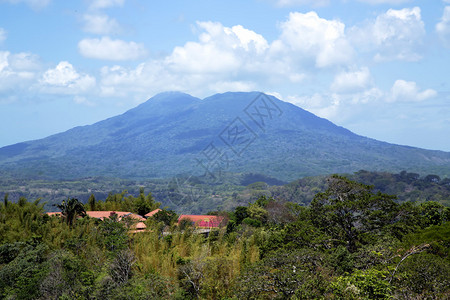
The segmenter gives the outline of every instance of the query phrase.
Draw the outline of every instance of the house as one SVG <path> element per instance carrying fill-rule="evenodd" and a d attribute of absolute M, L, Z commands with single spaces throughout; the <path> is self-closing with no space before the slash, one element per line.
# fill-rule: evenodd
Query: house
<path fill-rule="evenodd" d="M 109 211 L 86 211 L 86 215 L 92 218 L 103 220 L 112 216 L 117 215 L 119 221 L 123 220 L 125 218 L 129 218 L 134 220 L 138 222 L 132 226 L 133 231 L 131 232 L 136 232 L 145 230 L 146 226 L 144 222 L 146 219 L 140 215 L 131 212 Z M 46 214 L 50 216 L 61 216 L 61 212 L 47 212 Z"/>
<path fill-rule="evenodd" d="M 223 226 L 224 217 L 222 216 L 208 215 L 181 215 L 178 219 L 178 226 L 182 220 L 187 220 L 191 222 L 191 223 L 194 227 L 203 229 L 210 228 L 218 228 L 222 226 Z"/>
<path fill-rule="evenodd" d="M 144 215 L 145 218 L 147 218 L 151 217 L 160 211 L 162 211 L 162 209 L 158 209 L 160 208 L 156 209 Z"/>
<path fill-rule="evenodd" d="M 61 212 L 47 212 L 46 214 L 51 217 L 52 216 L 56 216 L 60 217 L 61 216 Z"/>
<path fill-rule="evenodd" d="M 146 219 L 140 215 L 130 212 L 110 211 L 86 211 L 86 213 L 89 217 L 104 220 L 102 219 L 108 218 L 114 215 L 117 215 L 118 219 L 120 220 L 127 217 L 136 220 L 141 221 L 145 221 Z"/>
<path fill-rule="evenodd" d="M 131 212 L 109 211 L 86 211 L 86 213 L 89 217 L 103 220 L 110 217 L 114 215 L 117 215 L 119 221 L 123 220 L 125 218 L 129 218 L 134 220 L 138 222 L 132 226 L 132 233 L 142 231 L 146 229 L 146 226 L 144 222 L 146 219 L 140 215 Z"/>

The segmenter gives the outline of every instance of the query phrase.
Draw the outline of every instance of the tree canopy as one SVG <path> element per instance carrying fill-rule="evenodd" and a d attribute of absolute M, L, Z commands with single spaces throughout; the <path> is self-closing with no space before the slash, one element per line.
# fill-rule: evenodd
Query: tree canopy
<path fill-rule="evenodd" d="M 447 299 L 450 295 L 450 228 L 448 208 L 432 200 L 420 205 L 412 202 L 397 203 L 394 196 L 373 191 L 373 187 L 338 176 L 331 176 L 326 191 L 317 193 L 310 206 L 280 200 L 263 195 L 253 202 L 236 207 L 228 211 L 215 212 L 229 222 L 221 228 L 215 228 L 207 234 L 199 233 L 194 226 L 176 226 L 176 213 L 165 208 L 146 221 L 147 230 L 137 233 L 129 230 L 126 222 L 115 215 L 105 219 L 83 218 L 82 204 L 73 197 L 61 203 L 62 217 L 45 215 L 40 199 L 31 202 L 23 198 L 16 202 L 10 202 L 6 196 L 0 204 L 0 298 L 5 299 Z M 90 209 L 120 208 L 127 211 L 144 212 L 160 205 L 142 190 L 138 197 L 130 197 L 125 193 L 111 194 L 104 200 L 91 199 L 86 206 Z"/>

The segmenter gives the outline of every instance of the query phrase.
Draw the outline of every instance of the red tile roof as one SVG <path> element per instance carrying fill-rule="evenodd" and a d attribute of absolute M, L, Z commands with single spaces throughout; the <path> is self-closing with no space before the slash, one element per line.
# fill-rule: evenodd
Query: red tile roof
<path fill-rule="evenodd" d="M 198 228 L 216 228 L 220 227 L 224 217 L 220 216 L 210 215 L 180 215 L 179 219 L 178 220 L 178 224 L 180 224 L 181 220 L 184 219 L 192 221 L 194 226 Z"/>
<path fill-rule="evenodd" d="M 146 228 L 147 227 L 144 222 L 139 222 L 133 227 L 138 230 L 142 230 Z"/>
<path fill-rule="evenodd" d="M 116 214 L 117 215 L 119 220 L 121 220 L 124 218 L 131 218 L 135 220 L 140 221 L 139 222 L 133 225 L 132 228 L 132 232 L 139 232 L 145 230 L 147 226 L 146 225 L 143 221 L 147 220 L 141 216 L 140 215 L 129 212 L 107 211 L 86 211 L 86 213 L 89 217 L 104 220 L 102 219 L 108 218 L 112 215 Z M 47 212 L 46 214 L 50 216 L 61 216 L 61 212 Z"/>
<path fill-rule="evenodd" d="M 61 216 L 61 212 L 47 212 L 46 214 L 50 216 Z"/>
<path fill-rule="evenodd" d="M 115 214 L 118 216 L 119 220 L 125 217 L 133 218 L 134 219 L 140 221 L 145 221 L 146 219 L 139 215 L 134 213 L 129 212 L 111 211 L 86 211 L 86 213 L 89 217 L 94 218 L 102 219 L 107 218 Z M 61 212 L 47 212 L 46 214 L 50 216 L 61 216 Z"/>
<path fill-rule="evenodd" d="M 152 216 L 159 212 L 159 211 L 163 211 L 162 210 L 158 208 L 159 209 L 156 209 L 144 215 L 144 217 L 148 217 L 147 218 Z"/>
<path fill-rule="evenodd" d="M 129 217 L 140 221 L 145 221 L 146 219 L 141 216 L 140 215 L 129 212 L 111 211 L 86 211 L 86 213 L 89 217 L 94 218 L 102 219 L 107 218 L 115 214 L 117 215 L 119 219 L 121 219 L 125 217 Z"/>

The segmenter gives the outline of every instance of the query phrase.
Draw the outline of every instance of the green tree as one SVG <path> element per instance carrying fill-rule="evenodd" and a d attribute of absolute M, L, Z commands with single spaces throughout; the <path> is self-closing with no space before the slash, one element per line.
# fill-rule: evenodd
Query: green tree
<path fill-rule="evenodd" d="M 239 206 L 237 207 L 236 207 L 233 218 L 236 224 L 237 225 L 241 224 L 244 219 L 248 217 L 249 217 L 248 208 L 243 206 Z"/>
<path fill-rule="evenodd" d="M 177 214 L 172 210 L 162 209 L 152 216 L 152 218 L 158 222 L 162 222 L 166 225 L 169 226 L 176 222 L 178 218 Z"/>
<path fill-rule="evenodd" d="M 128 245 L 129 238 L 127 234 L 127 229 L 124 223 L 119 221 L 117 215 L 113 215 L 108 218 L 104 219 L 101 223 L 99 227 L 101 234 L 102 232 L 102 237 L 99 242 L 104 245 L 107 250 L 114 252 L 125 249 Z"/>
<path fill-rule="evenodd" d="M 342 176 L 334 175 L 329 178 L 329 187 L 325 192 L 316 194 L 311 204 L 311 219 L 314 225 L 320 228 L 332 237 L 345 243 L 348 250 L 352 253 L 356 251 L 360 243 L 364 242 L 363 235 L 370 233 L 375 233 L 380 229 L 385 226 L 392 223 L 395 219 L 398 205 L 394 202 L 395 196 L 372 192 L 373 187 L 352 181 Z"/>
<path fill-rule="evenodd" d="M 138 197 L 133 199 L 133 208 L 134 212 L 142 216 L 143 216 L 149 212 L 159 207 L 161 203 L 155 203 L 154 199 L 151 193 L 149 192 L 146 197 L 145 195 L 143 186 L 140 189 L 140 193 Z"/>
<path fill-rule="evenodd" d="M 51 252 L 45 264 L 48 270 L 40 285 L 40 292 L 43 299 L 80 299 L 81 294 L 84 294 L 84 297 L 88 296 L 85 277 L 88 273 L 81 260 L 69 251 L 63 250 L 58 250 Z"/>
<path fill-rule="evenodd" d="M 267 222 L 268 214 L 267 210 L 255 203 L 256 204 L 251 204 L 248 208 L 249 217 L 262 223 L 263 224 L 265 224 Z"/>
<path fill-rule="evenodd" d="M 38 299 L 40 295 L 40 291 L 39 287 L 47 271 L 45 264 L 46 254 L 49 247 L 37 240 L 30 239 L 25 243 L 17 243 L 11 244 L 9 248 L 15 252 L 14 257 L 7 265 L 1 266 L 0 271 L 0 298 L 5 299 Z"/>
<path fill-rule="evenodd" d="M 38 199 L 33 202 L 28 202 L 26 198 L 20 197 L 19 201 L 15 203 L 7 201 L 7 204 L 0 205 L 0 244 L 6 242 L 24 241 L 30 238 L 34 235 L 43 235 L 46 231 L 45 226 L 41 226 L 44 221 L 44 214 L 43 204 L 40 203 L 40 199 Z"/>
<path fill-rule="evenodd" d="M 9 194 L 7 193 L 5 193 L 4 198 L 4 203 L 3 204 L 5 208 L 8 206 L 8 200 Z"/>
<path fill-rule="evenodd" d="M 441 204 L 437 202 L 433 201 L 429 201 L 419 205 L 420 213 L 421 211 L 422 221 L 422 227 L 427 227 L 433 225 L 440 225 L 443 221 L 445 216 L 444 215 L 445 207 Z"/>
<path fill-rule="evenodd" d="M 372 268 L 365 271 L 358 270 L 350 275 L 337 277 L 332 283 L 333 291 L 334 295 L 338 296 L 338 299 L 391 299 L 392 288 L 390 284 L 386 279 L 389 275 L 389 271 L 382 271 Z"/>
<path fill-rule="evenodd" d="M 86 210 L 85 212 L 84 206 L 78 199 L 74 198 L 71 198 L 66 201 L 64 199 L 61 204 L 58 204 L 55 206 L 61 209 L 61 213 L 67 224 L 71 226 L 73 222 L 77 216 L 83 216 L 83 218 L 86 214 Z"/>
<path fill-rule="evenodd" d="M 328 287 L 327 279 L 329 272 L 322 263 L 322 255 L 311 250 L 304 249 L 293 251 L 278 251 L 258 262 L 251 265 L 246 268 L 236 282 L 236 292 L 239 299 L 315 299 L 323 297 Z"/>
<path fill-rule="evenodd" d="M 450 265 L 447 258 L 443 258 L 437 255 L 433 255 L 425 251 L 423 252 L 409 257 L 400 265 L 392 283 L 392 284 L 396 286 L 395 294 L 397 299 L 447 299 L 450 295 Z"/>
<path fill-rule="evenodd" d="M 91 194 L 89 198 L 88 203 L 89 210 L 94 211 L 96 210 L 96 199 L 94 194 Z"/>

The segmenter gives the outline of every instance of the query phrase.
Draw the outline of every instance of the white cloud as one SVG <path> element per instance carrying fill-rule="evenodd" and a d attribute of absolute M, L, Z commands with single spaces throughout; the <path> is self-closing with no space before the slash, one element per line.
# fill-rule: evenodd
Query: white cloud
<path fill-rule="evenodd" d="M 95 103 L 87 99 L 86 97 L 77 95 L 75 97 L 74 95 L 73 101 L 78 104 L 81 104 L 89 106 L 95 106 Z"/>
<path fill-rule="evenodd" d="M 321 117 L 326 118 L 334 122 L 342 122 L 351 119 L 369 107 L 378 106 L 383 98 L 385 97 L 385 93 L 376 87 L 372 87 L 352 93 L 348 92 L 342 93 L 330 92 L 326 91 L 319 93 L 315 93 L 311 95 L 303 95 L 301 96 L 293 95 L 287 96 L 285 100 L 311 112 Z"/>
<path fill-rule="evenodd" d="M 231 92 L 235 91 L 246 92 L 255 90 L 255 88 L 256 84 L 252 82 L 236 81 L 222 81 L 218 82 L 214 82 L 209 85 L 209 88 L 212 92 L 217 93 L 221 93 L 231 91 Z"/>
<path fill-rule="evenodd" d="M 329 119 L 333 119 L 339 115 L 339 111 L 341 107 L 341 100 L 338 94 L 326 94 L 316 93 L 312 95 L 306 95 L 302 96 L 292 95 L 286 97 L 285 101 L 289 102 L 313 113 L 320 117 Z"/>
<path fill-rule="evenodd" d="M 48 93 L 67 94 L 77 94 L 89 91 L 95 86 L 96 82 L 95 78 L 89 75 L 83 74 L 78 73 L 75 69 L 70 63 L 65 61 L 61 61 L 56 67 L 52 69 L 48 69 L 43 75 L 40 81 L 41 86 L 43 91 Z"/>
<path fill-rule="evenodd" d="M 46 6 L 52 1 L 50 0 L 3 0 L 4 2 L 8 2 L 13 4 L 24 3 L 30 6 L 31 8 L 36 9 L 41 9 Z"/>
<path fill-rule="evenodd" d="M 91 58 L 107 60 L 134 60 L 139 59 L 146 56 L 147 52 L 143 44 L 139 44 L 134 42 L 128 42 L 121 40 L 113 40 L 108 37 L 103 37 L 100 39 L 83 39 L 78 43 L 78 47 L 81 54 L 86 57 Z"/>
<path fill-rule="evenodd" d="M 292 59 L 297 60 L 297 63 L 306 64 L 313 58 L 315 66 L 320 68 L 349 63 L 353 56 L 354 52 L 345 35 L 345 26 L 342 22 L 335 20 L 329 20 L 321 18 L 314 12 L 310 12 L 305 14 L 299 13 L 290 13 L 288 20 L 280 25 L 282 32 L 279 40 L 275 41 L 272 45 L 272 50 L 275 55 L 287 55 Z"/>
<path fill-rule="evenodd" d="M 285 100 L 296 105 L 305 109 L 313 109 L 322 108 L 328 106 L 330 101 L 323 94 L 317 93 L 312 94 L 314 95 L 307 95 L 309 96 L 303 95 L 304 96 L 291 95 L 287 96 Z"/>
<path fill-rule="evenodd" d="M 40 60 L 38 56 L 30 53 L 16 53 L 18 54 L 14 54 L 10 55 L 9 60 L 10 65 L 12 69 L 19 72 L 23 71 L 28 72 L 36 72 L 40 70 L 41 68 L 41 64 L 39 60 Z"/>
<path fill-rule="evenodd" d="M 39 70 L 41 66 L 39 62 L 39 58 L 35 55 L 28 53 L 23 53 L 13 54 L 7 51 L 0 51 L 0 72 L 8 72 L 8 74 L 14 74 L 27 77 L 29 77 L 24 75 L 31 72 L 35 72 Z"/>
<path fill-rule="evenodd" d="M 383 91 L 376 87 L 371 87 L 371 82 L 368 72 L 363 67 L 360 71 L 339 73 L 336 77 L 334 83 L 338 82 L 342 79 L 347 79 L 344 82 L 348 79 L 352 79 L 368 85 L 367 88 L 351 91 L 345 89 L 338 92 L 329 92 L 325 90 L 319 93 L 315 93 L 311 95 L 291 95 L 285 98 L 284 100 L 292 103 L 319 116 L 330 120 L 339 124 L 348 124 L 356 122 L 367 123 L 367 117 L 370 118 L 377 114 L 382 114 L 389 109 L 396 110 L 393 102 L 421 102 L 436 96 L 437 92 L 431 89 L 421 90 L 416 83 L 411 81 L 397 80 L 389 91 Z"/>
<path fill-rule="evenodd" d="M 7 35 L 6 30 L 5 30 L 2 28 L 0 28 L 0 43 L 4 41 L 5 39 L 6 41 L 6 37 Z"/>
<path fill-rule="evenodd" d="M 146 98 L 153 93 L 165 90 L 179 90 L 196 94 L 207 95 L 213 92 L 222 92 L 228 90 L 240 90 L 244 91 L 267 88 L 266 83 L 274 81 L 283 83 L 290 82 L 298 83 L 304 79 L 305 75 L 289 64 L 289 61 L 282 61 L 283 57 L 272 56 L 271 45 L 259 34 L 240 25 L 229 27 L 213 22 L 197 22 L 197 29 L 199 30 L 198 41 L 191 41 L 182 46 L 175 47 L 171 53 L 162 59 L 149 61 L 140 64 L 135 68 L 126 68 L 118 66 L 102 68 L 100 85 L 101 95 L 106 97 L 126 95 L 130 93 Z"/>
<path fill-rule="evenodd" d="M 171 54 L 165 59 L 165 63 L 174 71 L 188 73 L 211 73 L 238 72 L 242 70 L 250 71 L 257 68 L 256 64 L 259 64 L 267 51 L 269 46 L 266 40 L 260 35 L 239 25 L 231 27 L 225 27 L 221 24 L 216 22 L 197 22 L 198 28 L 203 31 L 199 36 L 199 42 L 189 42 L 181 47 L 176 47 Z"/>
<path fill-rule="evenodd" d="M 247 51 L 255 50 L 254 51 L 259 54 L 264 52 L 268 47 L 268 44 L 262 35 L 258 34 L 253 31 L 247 29 L 240 25 L 237 25 L 230 28 L 224 27 L 223 30 L 228 36 L 235 36 L 240 41 L 237 43 L 233 43 L 231 47 L 235 49 L 241 47 Z M 209 23 L 204 23 L 199 26 L 206 25 L 207 28 Z"/>
<path fill-rule="evenodd" d="M 24 53 L 12 54 L 7 51 L 0 51 L 0 91 L 10 90 L 14 90 L 17 92 L 22 91 L 28 88 L 32 81 L 36 76 L 37 71 L 40 67 L 37 57 L 28 53 Z"/>
<path fill-rule="evenodd" d="M 10 53 L 8 52 L 0 52 L 0 74 L 2 74 L 3 70 L 4 70 L 8 67 L 9 63 L 8 61 L 8 57 Z"/>
<path fill-rule="evenodd" d="M 352 96 L 352 103 L 365 103 L 363 104 L 370 103 L 376 103 L 380 101 L 385 95 L 385 93 L 378 88 L 374 87 L 371 88 L 363 91 Z"/>
<path fill-rule="evenodd" d="M 89 7 L 91 9 L 102 9 L 111 7 L 116 6 L 121 6 L 124 4 L 125 0 L 92 0 Z"/>
<path fill-rule="evenodd" d="M 166 90 L 179 90 L 173 85 L 177 84 L 175 76 L 171 78 L 160 62 L 148 62 L 139 64 L 136 68 L 132 69 L 119 66 L 107 67 L 106 66 L 101 69 L 100 95 L 104 97 L 125 97 L 133 95 L 136 101 L 148 98 L 149 95 Z"/>
<path fill-rule="evenodd" d="M 412 1 L 410 0 L 357 0 L 357 1 L 374 5 L 379 4 L 389 4 L 394 5 L 406 3 Z"/>
<path fill-rule="evenodd" d="M 332 2 L 329 0 L 273 0 L 277 6 L 283 7 L 294 6 L 312 6 L 317 7 L 326 6 L 330 4 Z M 411 2 L 411 0 L 354 0 L 358 2 L 367 3 L 372 5 L 385 4 L 396 5 Z M 342 1 L 346 2 L 349 0 L 344 0 Z M 448 0 L 443 0 L 446 1 L 450 1 Z"/>
<path fill-rule="evenodd" d="M 240 25 L 227 27 L 217 22 L 197 22 L 198 40 L 188 42 L 182 46 L 175 47 L 169 55 L 160 59 L 148 61 L 133 68 L 126 68 L 118 66 L 102 68 L 100 86 L 101 95 L 107 97 L 120 97 L 132 94 L 143 99 L 154 93 L 164 90 L 179 90 L 191 93 L 204 95 L 227 90 L 267 90 L 279 85 L 298 84 L 310 79 L 310 75 L 325 67 L 350 64 L 354 54 L 345 36 L 345 25 L 339 21 L 322 19 L 314 12 L 306 14 L 291 14 L 286 22 L 280 25 L 280 38 L 270 43 L 261 35 Z M 370 72 L 366 69 L 354 70 L 356 75 L 363 75 Z M 96 54 L 104 58 L 109 55 Z M 344 89 L 336 84 L 336 89 Z M 102 51 L 91 51 L 98 53 Z"/>
<path fill-rule="evenodd" d="M 446 6 L 441 20 L 436 26 L 436 30 L 439 36 L 446 47 L 450 47 L 450 6 Z"/>
<path fill-rule="evenodd" d="M 119 66 L 102 68 L 99 85 L 101 96 L 108 97 L 128 97 L 131 93 L 137 102 L 163 90 L 178 90 L 200 95 L 207 95 L 214 92 L 232 91 L 273 90 L 281 85 L 315 81 L 312 77 L 326 67 L 339 66 L 341 72 L 336 74 L 331 83 L 320 83 L 325 86 L 329 84 L 330 90 L 312 96 L 292 97 L 287 100 L 325 117 L 338 118 L 347 105 L 392 102 L 407 98 L 411 101 L 420 101 L 434 96 L 436 92 L 432 90 L 420 90 L 413 82 L 397 81 L 389 92 L 384 92 L 374 86 L 370 70 L 366 67 L 355 67 L 353 61 L 355 54 L 346 37 L 344 24 L 339 21 L 320 18 L 315 12 L 304 14 L 292 13 L 286 21 L 280 25 L 280 37 L 270 44 L 259 34 L 240 25 L 228 27 L 216 22 L 197 22 L 198 41 L 191 41 L 182 46 L 175 47 L 169 55 L 160 59 L 145 62 L 132 69 Z M 406 20 L 410 18 L 410 12 L 414 15 L 417 10 L 405 10 L 389 11 L 384 15 Z M 383 37 L 375 42 L 382 44 Z"/>
<path fill-rule="evenodd" d="M 385 99 L 389 102 L 416 102 L 423 101 L 427 99 L 435 97 L 437 93 L 434 89 L 429 89 L 422 91 L 420 91 L 416 83 L 412 81 L 396 80 L 391 90 L 390 95 Z"/>
<path fill-rule="evenodd" d="M 276 4 L 279 6 L 283 7 L 290 6 L 300 6 L 305 5 L 320 6 L 324 6 L 329 4 L 331 2 L 328 0 L 276 0 Z"/>
<path fill-rule="evenodd" d="M 78 79 L 79 79 L 80 75 L 78 74 L 70 63 L 62 61 L 54 69 L 50 69 L 45 72 L 43 76 L 43 83 L 51 85 L 65 86 L 70 84 Z"/>
<path fill-rule="evenodd" d="M 364 90 L 368 88 L 372 81 L 369 69 L 365 67 L 359 70 L 355 71 L 346 72 L 342 72 L 336 75 L 331 85 L 331 90 L 335 92 L 346 93 L 355 93 L 353 92 Z"/>
<path fill-rule="evenodd" d="M 83 30 L 89 33 L 98 34 L 116 34 L 121 33 L 122 29 L 117 20 L 113 19 L 106 15 L 102 14 L 87 14 L 83 16 L 84 23 Z"/>
<path fill-rule="evenodd" d="M 281 100 L 283 99 L 282 95 L 280 93 L 272 91 L 262 91 L 267 95 L 271 95 Z"/>
<path fill-rule="evenodd" d="M 217 47 L 213 44 L 201 44 L 194 42 L 188 42 L 182 47 L 176 47 L 166 61 L 169 66 L 175 71 L 191 73 L 212 73 L 229 72 L 238 69 L 240 65 L 240 59 L 230 51 L 226 51 L 229 50 Z"/>
<path fill-rule="evenodd" d="M 385 13 L 378 16 L 374 22 L 368 23 L 365 27 L 359 28 L 355 27 L 350 30 L 350 35 L 354 43 L 360 46 L 361 49 L 375 52 L 374 58 L 377 60 L 391 60 L 395 59 L 409 61 L 417 61 L 422 57 L 418 54 L 425 32 L 424 24 L 421 18 L 421 11 L 419 7 L 413 8 L 406 8 L 399 10 L 390 9 Z"/>

